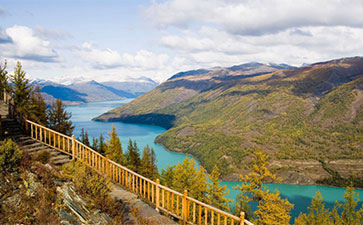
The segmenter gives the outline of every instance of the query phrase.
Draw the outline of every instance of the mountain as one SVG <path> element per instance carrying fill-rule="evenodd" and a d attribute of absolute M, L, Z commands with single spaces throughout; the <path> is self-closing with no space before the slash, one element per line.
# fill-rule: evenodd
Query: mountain
<path fill-rule="evenodd" d="M 297 68 L 281 65 L 253 63 L 225 68 L 208 69 L 208 73 L 180 73 L 152 90 L 127 104 L 112 110 L 96 118 L 95 120 L 134 122 L 158 125 L 167 128 L 166 132 L 157 137 L 156 142 L 162 144 L 170 150 L 183 152 L 194 155 L 209 172 L 216 163 L 222 169 L 225 180 L 238 180 L 238 173 L 250 172 L 249 163 L 252 151 L 261 150 L 270 155 L 272 169 L 288 183 L 314 183 L 320 179 L 329 177 L 329 168 L 346 177 L 354 173 L 360 174 L 363 170 L 363 57 L 352 57 L 317 63 Z"/>
<path fill-rule="evenodd" d="M 157 83 L 152 80 L 148 78 L 142 77 L 143 78 L 133 80 L 120 82 L 120 81 L 97 82 L 93 80 L 84 82 L 77 80 L 77 82 L 70 83 L 66 84 L 62 84 L 50 81 L 42 80 L 33 80 L 31 83 L 34 85 L 39 85 L 41 89 L 42 94 L 48 104 L 56 99 L 60 99 L 66 103 L 64 104 L 78 104 L 87 102 L 102 101 L 119 100 L 127 98 L 134 98 L 148 91 L 157 86 Z"/>

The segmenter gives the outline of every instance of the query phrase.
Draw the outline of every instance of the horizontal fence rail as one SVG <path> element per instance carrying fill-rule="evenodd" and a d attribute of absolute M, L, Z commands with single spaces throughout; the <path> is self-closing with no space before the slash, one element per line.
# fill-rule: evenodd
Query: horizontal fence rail
<path fill-rule="evenodd" d="M 139 196 L 143 200 L 154 206 L 156 210 L 161 211 L 187 224 L 208 224 L 241 225 L 245 224 L 250 225 L 254 225 L 244 218 L 244 213 L 241 213 L 240 217 L 235 216 L 202 202 L 188 196 L 187 191 L 180 193 L 160 184 L 159 179 L 153 181 L 111 160 L 75 139 L 75 136 L 70 137 L 38 124 L 26 119 L 22 114 L 18 112 L 13 104 L 9 101 L 9 110 L 13 110 L 9 114 L 20 123 L 25 131 L 34 139 L 40 142 L 72 157 L 72 159 L 81 161 L 89 167 L 110 178 L 113 182 L 122 186 Z"/>

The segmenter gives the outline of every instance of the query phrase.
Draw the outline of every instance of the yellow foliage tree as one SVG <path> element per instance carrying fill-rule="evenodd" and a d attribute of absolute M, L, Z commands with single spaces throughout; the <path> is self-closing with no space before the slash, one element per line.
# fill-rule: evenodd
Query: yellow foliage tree
<path fill-rule="evenodd" d="M 293 204 L 290 203 L 287 199 L 283 199 L 283 201 L 280 197 L 280 193 L 277 191 L 276 193 L 272 193 L 268 191 L 265 191 L 262 196 L 262 200 L 259 202 L 258 209 L 255 213 L 258 218 L 258 224 L 263 225 L 284 225 L 284 224 L 288 225 L 291 217 L 289 214 L 291 209 L 293 208 Z"/>
<path fill-rule="evenodd" d="M 328 208 L 327 210 L 325 207 L 325 203 L 324 205 L 322 197 L 321 192 L 317 191 L 314 198 L 312 199 L 311 206 L 308 207 L 309 214 L 305 214 L 301 213 L 295 220 L 295 225 L 309 225 L 307 224 L 315 225 L 324 224 L 329 225 L 333 224 L 332 218 L 331 217 L 331 213 Z"/>
<path fill-rule="evenodd" d="M 258 209 L 255 214 L 257 218 L 256 222 L 264 225 L 266 220 L 270 222 L 275 221 L 279 224 L 284 224 L 283 221 L 287 221 L 287 225 L 290 217 L 289 213 L 293 206 L 293 205 L 289 203 L 287 199 L 281 200 L 279 193 L 277 192 L 274 194 L 263 188 L 263 183 L 265 182 L 280 181 L 280 179 L 270 172 L 267 167 L 268 163 L 268 157 L 265 153 L 259 152 L 255 152 L 253 156 L 254 158 L 252 161 L 252 172 L 246 175 L 240 175 L 241 180 L 242 184 L 235 187 L 234 188 L 239 190 L 240 192 L 237 198 L 237 203 L 236 201 L 235 210 L 238 214 L 240 210 L 246 212 L 246 219 L 254 220 L 253 215 L 250 210 L 249 202 L 254 201 L 258 201 Z M 278 210 L 278 213 L 275 211 Z"/>
<path fill-rule="evenodd" d="M 229 190 L 226 190 L 228 186 L 220 186 L 220 181 L 221 183 L 220 177 L 220 173 L 218 167 L 215 165 L 212 172 L 209 176 L 210 181 L 207 186 L 207 191 L 206 195 L 207 199 L 207 203 L 215 207 L 223 210 L 228 211 L 230 210 L 229 202 L 231 202 L 231 200 L 225 197 L 229 192 Z"/>

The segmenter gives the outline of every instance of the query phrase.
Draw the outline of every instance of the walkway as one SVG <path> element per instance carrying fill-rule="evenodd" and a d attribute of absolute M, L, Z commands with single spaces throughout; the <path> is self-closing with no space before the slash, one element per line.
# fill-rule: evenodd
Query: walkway
<path fill-rule="evenodd" d="M 52 148 L 33 139 L 24 133 L 20 126 L 16 121 L 11 119 L 7 119 L 7 105 L 0 104 L 0 109 L 2 117 L 1 122 L 2 124 L 3 134 L 0 138 L 0 140 L 11 138 L 15 142 L 16 142 L 22 151 L 27 153 L 31 155 L 39 155 L 45 152 L 49 152 L 49 162 L 54 165 L 62 165 L 67 163 L 71 161 L 71 157 L 67 155 L 55 150 Z M 138 196 L 132 193 L 125 190 L 119 186 L 113 184 L 113 189 L 111 195 L 114 199 L 121 200 L 126 203 L 129 209 L 138 209 L 138 216 L 145 219 L 150 224 L 178 224 L 167 217 L 162 215 L 158 212 L 151 206 L 139 199 Z"/>

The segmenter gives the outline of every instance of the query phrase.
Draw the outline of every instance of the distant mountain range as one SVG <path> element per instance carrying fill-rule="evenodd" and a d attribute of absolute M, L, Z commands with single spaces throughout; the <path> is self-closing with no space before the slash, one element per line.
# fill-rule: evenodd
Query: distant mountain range
<path fill-rule="evenodd" d="M 250 63 L 224 68 L 220 67 L 188 71 L 175 74 L 168 80 L 152 90 L 127 104 L 112 110 L 94 119 L 97 120 L 152 124 L 162 126 L 169 130 L 157 137 L 156 142 L 162 144 L 170 150 L 188 153 L 196 157 L 207 170 L 211 171 L 214 165 L 218 165 L 226 180 L 239 180 L 238 173 L 246 173 L 250 171 L 249 164 L 252 152 L 260 149 L 271 157 L 273 170 L 288 183 L 311 184 L 320 179 L 329 177 L 332 171 L 325 168 L 333 169 L 346 177 L 352 174 L 363 174 L 363 57 L 352 57 L 317 63 L 297 68 L 285 65 Z M 321 161 L 326 163 L 323 168 Z"/>
<path fill-rule="evenodd" d="M 127 98 L 135 98 L 149 91 L 158 85 L 158 83 L 148 78 L 142 78 L 138 80 L 126 81 L 117 81 L 97 82 L 93 80 L 83 82 L 79 80 L 73 83 L 65 84 L 58 83 L 50 81 L 42 80 L 35 80 L 31 81 L 32 84 L 40 86 L 42 94 L 48 104 L 57 99 L 61 99 L 66 104 L 77 104 L 89 102 L 102 101 L 119 100 Z"/>

